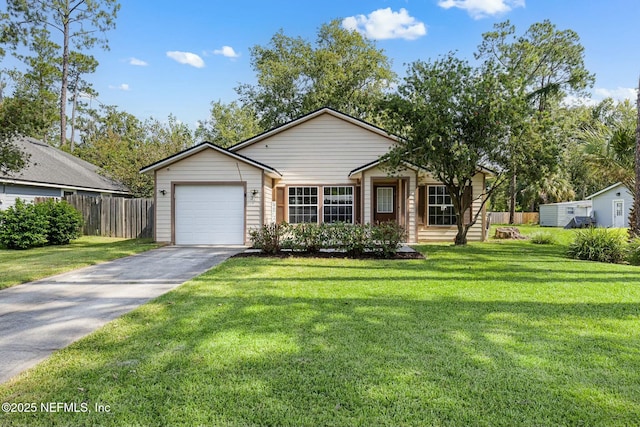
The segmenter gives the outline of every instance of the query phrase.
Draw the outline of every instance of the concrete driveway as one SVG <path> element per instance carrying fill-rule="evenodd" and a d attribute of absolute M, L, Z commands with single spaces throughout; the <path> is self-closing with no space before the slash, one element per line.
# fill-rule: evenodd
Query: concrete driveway
<path fill-rule="evenodd" d="M 0 384 L 46 358 L 54 351 L 66 346 L 112 320 L 215 266 L 229 257 L 245 249 L 241 247 L 191 247 L 169 246 L 24 284 L 0 291 Z"/>

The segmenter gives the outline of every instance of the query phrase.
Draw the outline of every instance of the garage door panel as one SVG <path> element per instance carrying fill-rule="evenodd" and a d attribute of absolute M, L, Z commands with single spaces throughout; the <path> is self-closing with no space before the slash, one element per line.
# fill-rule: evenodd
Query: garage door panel
<path fill-rule="evenodd" d="M 238 185 L 175 185 L 175 244 L 244 244 L 244 186 Z"/>

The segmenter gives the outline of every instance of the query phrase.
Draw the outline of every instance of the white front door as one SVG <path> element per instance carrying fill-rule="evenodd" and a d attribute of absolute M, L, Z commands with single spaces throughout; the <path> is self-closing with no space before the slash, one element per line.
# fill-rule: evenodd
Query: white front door
<path fill-rule="evenodd" d="M 613 200 L 613 227 L 618 228 L 624 227 L 625 222 L 624 213 L 624 200 Z"/>

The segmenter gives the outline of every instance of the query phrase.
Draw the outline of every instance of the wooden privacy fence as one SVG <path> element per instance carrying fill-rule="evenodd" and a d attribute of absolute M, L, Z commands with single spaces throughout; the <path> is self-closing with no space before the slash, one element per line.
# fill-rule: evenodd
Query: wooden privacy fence
<path fill-rule="evenodd" d="M 539 223 L 539 213 L 535 212 L 516 212 L 514 219 L 514 224 L 535 224 Z M 509 224 L 509 212 L 489 212 L 488 215 L 490 215 L 490 224 Z"/>
<path fill-rule="evenodd" d="M 70 195 L 63 198 L 80 212 L 84 218 L 83 234 L 110 237 L 133 238 L 153 238 L 154 217 L 153 199 L 129 199 L 118 197 L 94 197 L 78 195 Z"/>

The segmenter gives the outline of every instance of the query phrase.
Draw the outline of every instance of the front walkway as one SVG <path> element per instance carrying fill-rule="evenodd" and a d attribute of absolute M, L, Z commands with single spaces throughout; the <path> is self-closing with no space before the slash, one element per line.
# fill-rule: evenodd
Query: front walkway
<path fill-rule="evenodd" d="M 53 352 L 92 332 L 108 322 L 165 293 L 186 281 L 204 272 L 235 254 L 243 251 L 245 247 L 191 247 L 169 246 L 17 286 L 0 291 L 0 384 L 45 359 Z"/>

